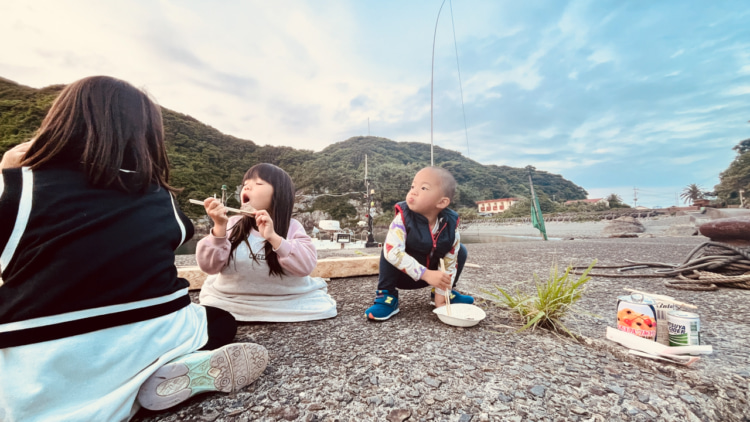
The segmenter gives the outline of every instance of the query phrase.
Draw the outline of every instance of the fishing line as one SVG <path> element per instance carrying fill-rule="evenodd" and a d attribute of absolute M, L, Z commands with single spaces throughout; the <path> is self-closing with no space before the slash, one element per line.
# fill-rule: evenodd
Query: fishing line
<path fill-rule="evenodd" d="M 467 149 L 467 158 L 470 158 L 469 142 L 468 135 L 468 128 L 466 118 L 463 96 L 461 76 L 459 62 L 459 58 L 457 48 L 457 43 L 455 31 L 455 27 L 453 17 L 452 6 L 452 2 L 453 1 L 449 0 L 449 5 L 451 13 L 451 20 L 453 32 L 454 42 L 459 83 L 460 93 L 462 108 L 463 117 L 465 128 L 465 133 Z"/>
<path fill-rule="evenodd" d="M 433 38 L 432 58 L 431 77 L 431 103 L 430 118 L 431 162 L 431 166 L 434 166 L 434 63 L 436 36 L 440 14 L 446 0 L 443 0 L 437 15 Z M 463 98 L 462 84 L 460 74 L 460 70 L 457 47 L 457 42 L 455 32 L 455 27 L 453 19 L 452 4 L 450 1 L 451 19 L 454 41 L 454 45 L 456 56 L 456 60 L 457 64 L 463 116 L 464 120 L 467 145 L 467 157 L 469 156 L 468 133 L 468 129 L 466 121 L 465 110 Z"/>
<path fill-rule="evenodd" d="M 440 7 L 436 20 L 433 39 L 432 57 L 431 80 L 431 104 L 430 123 L 431 155 L 431 166 L 434 166 L 433 137 L 433 111 L 434 75 L 434 62 L 435 44 L 436 36 L 440 13 L 445 2 L 445 0 L 443 0 Z"/>

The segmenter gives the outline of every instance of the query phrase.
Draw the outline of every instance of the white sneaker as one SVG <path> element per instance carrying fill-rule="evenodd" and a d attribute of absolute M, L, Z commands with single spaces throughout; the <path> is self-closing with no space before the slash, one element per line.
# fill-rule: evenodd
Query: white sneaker
<path fill-rule="evenodd" d="M 174 359 L 160 368 L 146 380 L 139 390 L 137 397 L 143 407 L 150 410 L 162 410 L 180 403 L 197 394 L 214 391 L 234 392 L 252 383 L 263 373 L 268 363 L 268 352 L 263 346 L 251 343 L 233 343 L 211 351 L 199 351 Z"/>

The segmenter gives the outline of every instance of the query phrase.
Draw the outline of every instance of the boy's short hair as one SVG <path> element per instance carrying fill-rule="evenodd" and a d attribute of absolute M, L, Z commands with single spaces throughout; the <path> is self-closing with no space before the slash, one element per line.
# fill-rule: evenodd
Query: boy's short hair
<path fill-rule="evenodd" d="M 441 186 L 442 191 L 444 196 L 448 198 L 452 201 L 456 191 L 457 183 L 455 179 L 449 171 L 441 167 L 434 167 L 428 167 L 436 172 L 440 180 Z"/>

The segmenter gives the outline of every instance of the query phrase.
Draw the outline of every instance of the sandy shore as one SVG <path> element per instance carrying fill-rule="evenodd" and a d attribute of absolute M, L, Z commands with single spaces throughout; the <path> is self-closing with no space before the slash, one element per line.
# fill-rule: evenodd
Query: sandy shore
<path fill-rule="evenodd" d="M 553 239 L 576 239 L 603 238 L 609 236 L 601 232 L 609 221 L 590 221 L 586 222 L 546 222 L 545 226 L 548 238 Z M 470 224 L 461 231 L 461 235 L 476 236 L 520 236 L 541 237 L 540 232 L 529 223 L 516 223 L 505 225 L 480 223 L 478 224 Z M 645 229 L 644 236 L 662 236 L 689 235 L 689 231 L 676 229 L 680 228 L 693 227 L 689 216 L 660 216 L 655 218 L 639 219 Z"/>
<path fill-rule="evenodd" d="M 362 313 L 372 302 L 377 283 L 377 276 L 332 279 L 328 291 L 338 302 L 338 316 L 329 320 L 283 324 L 241 324 L 236 340 L 263 344 L 269 351 L 271 362 L 261 379 L 234 395 L 208 394 L 197 396 L 176 409 L 160 412 L 140 411 L 134 421 L 386 421 L 608 421 L 613 420 L 656 421 L 750 421 L 750 361 L 746 347 L 750 342 L 750 290 L 725 289 L 709 292 L 680 291 L 664 287 L 662 279 L 639 277 L 625 279 L 597 276 L 589 281 L 578 308 L 564 320 L 581 338 L 581 343 L 558 337 L 544 330 L 516 332 L 521 324 L 514 314 L 486 299 L 496 286 L 528 285 L 534 274 L 545 277 L 554 263 L 585 265 L 596 259 L 603 265 L 622 265 L 626 259 L 641 261 L 682 262 L 688 253 L 707 239 L 701 236 L 668 236 L 669 226 L 683 224 L 682 220 L 654 220 L 646 224 L 648 236 L 637 238 L 602 238 L 598 232 L 603 223 L 549 223 L 549 236 L 572 237 L 576 240 L 468 244 L 469 261 L 481 267 L 465 268 L 458 289 L 476 296 L 488 317 L 474 328 L 458 328 L 444 325 L 433 315 L 426 290 L 401 291 L 400 313 L 384 323 L 369 322 Z M 673 296 L 678 300 L 697 305 L 701 319 L 704 343 L 713 345 L 714 351 L 689 368 L 630 355 L 622 346 L 603 339 L 606 327 L 615 326 L 616 301 L 626 287 Z M 503 234 L 528 235 L 523 227 L 503 227 Z"/>

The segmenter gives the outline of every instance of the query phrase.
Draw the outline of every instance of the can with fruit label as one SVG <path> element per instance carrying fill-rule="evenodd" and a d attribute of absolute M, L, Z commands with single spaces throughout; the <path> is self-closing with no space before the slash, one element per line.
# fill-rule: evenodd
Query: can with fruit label
<path fill-rule="evenodd" d="M 617 312 L 617 328 L 622 331 L 630 333 L 640 337 L 655 341 L 657 337 L 657 320 L 654 300 L 641 294 L 633 294 L 631 295 L 618 297 Z"/>

